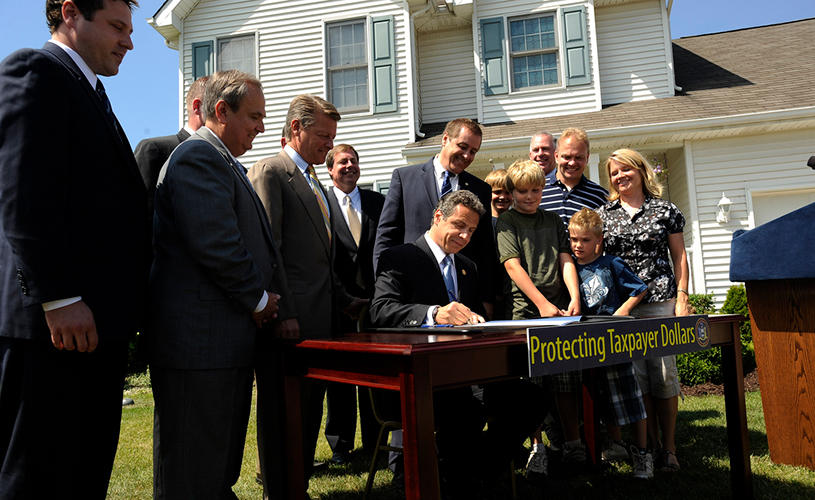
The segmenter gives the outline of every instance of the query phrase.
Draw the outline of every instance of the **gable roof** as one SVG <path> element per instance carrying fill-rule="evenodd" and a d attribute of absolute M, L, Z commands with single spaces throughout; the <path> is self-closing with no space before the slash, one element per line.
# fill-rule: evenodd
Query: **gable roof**
<path fill-rule="evenodd" d="M 633 147 L 637 145 L 635 136 L 646 142 L 675 142 L 705 134 L 726 135 L 721 127 L 728 127 L 731 133 L 751 133 L 788 128 L 815 127 L 815 85 L 812 81 L 812 58 L 815 53 L 815 17 L 799 21 L 699 36 L 681 38 L 673 41 L 676 83 L 681 88 L 674 96 L 607 106 L 600 111 L 484 125 L 484 144 L 526 141 L 537 131 L 546 130 L 556 133 L 568 127 L 581 127 L 590 132 L 594 149 L 597 139 L 607 142 L 599 146 L 616 147 L 622 142 Z M 440 145 L 443 124 L 426 124 L 421 128 L 426 138 L 406 146 L 411 148 Z"/>

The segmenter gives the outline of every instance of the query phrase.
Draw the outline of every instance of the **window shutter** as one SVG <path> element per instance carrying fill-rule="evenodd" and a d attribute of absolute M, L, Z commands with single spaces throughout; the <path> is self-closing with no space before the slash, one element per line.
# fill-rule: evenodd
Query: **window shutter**
<path fill-rule="evenodd" d="M 481 19 L 482 56 L 484 64 L 484 95 L 508 94 L 509 89 L 507 78 L 507 71 L 504 48 L 504 21 L 502 17 Z"/>
<path fill-rule="evenodd" d="M 201 77 L 211 75 L 213 66 L 212 56 L 213 54 L 213 44 L 212 40 L 207 42 L 197 42 L 192 44 L 192 65 L 193 81 L 194 81 Z"/>
<path fill-rule="evenodd" d="M 396 74 L 395 66 L 396 62 L 394 43 L 394 21 L 392 15 L 378 17 L 373 17 L 371 21 L 372 27 L 371 45 L 373 69 L 372 81 L 373 85 L 373 113 L 379 113 L 397 111 Z"/>
<path fill-rule="evenodd" d="M 585 11 L 584 6 L 563 9 L 562 13 L 563 25 L 563 43 L 565 58 L 565 82 L 567 86 L 586 84 L 591 83 L 591 78 L 589 58 L 589 49 Z"/>

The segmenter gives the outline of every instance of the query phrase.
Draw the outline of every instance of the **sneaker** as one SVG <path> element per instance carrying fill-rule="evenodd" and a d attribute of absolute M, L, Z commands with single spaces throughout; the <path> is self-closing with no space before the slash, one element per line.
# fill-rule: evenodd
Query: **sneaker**
<path fill-rule="evenodd" d="M 653 477 L 654 473 L 654 463 L 651 455 L 649 452 L 641 453 L 639 449 L 634 446 L 630 447 L 633 463 L 633 477 L 641 479 L 649 479 Z"/>
<path fill-rule="evenodd" d="M 601 454 L 602 461 L 612 462 L 617 461 L 627 461 L 629 457 L 624 443 L 615 441 L 611 439 L 606 439 Z"/>
<path fill-rule="evenodd" d="M 581 442 L 573 447 L 568 446 L 570 445 L 564 443 L 563 448 L 563 461 L 570 463 L 585 464 L 586 460 L 586 452 L 585 447 Z"/>
<path fill-rule="evenodd" d="M 548 458 L 545 447 L 540 451 L 530 451 L 524 475 L 526 479 L 532 479 L 536 477 L 546 476 L 548 473 Z"/>
<path fill-rule="evenodd" d="M 549 442 L 548 444 L 548 448 L 553 451 L 561 451 L 564 440 L 563 434 L 555 427 L 550 425 L 548 425 L 544 428 L 543 432 Z"/>

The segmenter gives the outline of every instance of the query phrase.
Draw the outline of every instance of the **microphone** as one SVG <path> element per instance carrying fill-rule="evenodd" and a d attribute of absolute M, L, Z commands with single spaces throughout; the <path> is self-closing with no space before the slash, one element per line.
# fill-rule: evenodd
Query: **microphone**
<path fill-rule="evenodd" d="M 811 156 L 808 161 L 807 163 L 807 167 L 808 166 L 814 170 L 815 170 L 815 156 Z"/>

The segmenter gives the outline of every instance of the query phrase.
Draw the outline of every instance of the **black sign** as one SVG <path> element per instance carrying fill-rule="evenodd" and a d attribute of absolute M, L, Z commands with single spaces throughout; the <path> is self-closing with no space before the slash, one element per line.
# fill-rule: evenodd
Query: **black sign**
<path fill-rule="evenodd" d="M 638 360 L 703 350 L 710 348 L 709 325 L 706 316 L 684 316 L 597 322 L 578 322 L 566 326 L 531 328 L 527 329 L 528 358 L 530 377 L 611 365 Z"/>

